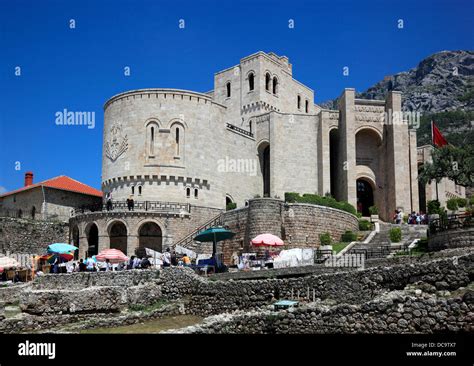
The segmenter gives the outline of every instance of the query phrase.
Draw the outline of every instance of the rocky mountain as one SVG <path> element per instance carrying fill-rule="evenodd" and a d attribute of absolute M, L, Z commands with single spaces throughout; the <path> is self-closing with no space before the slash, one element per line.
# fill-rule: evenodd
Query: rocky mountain
<path fill-rule="evenodd" d="M 365 91 L 356 95 L 360 98 L 375 99 L 384 99 L 388 90 L 397 90 L 403 92 L 402 110 L 433 113 L 456 110 L 474 111 L 474 51 L 442 51 L 428 57 L 419 63 L 417 67 L 407 71 L 388 76 Z M 320 105 L 332 109 L 336 106 L 334 101 L 329 101 Z"/>

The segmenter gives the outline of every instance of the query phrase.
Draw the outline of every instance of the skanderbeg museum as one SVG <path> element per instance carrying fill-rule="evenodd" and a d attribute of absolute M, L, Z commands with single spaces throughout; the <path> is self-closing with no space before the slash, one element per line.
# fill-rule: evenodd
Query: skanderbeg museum
<path fill-rule="evenodd" d="M 145 89 L 129 91 L 113 96 L 104 104 L 104 126 L 102 168 L 102 192 L 113 199 L 111 210 L 88 207 L 76 211 L 70 222 L 73 242 L 80 247 L 79 257 L 111 247 L 120 249 L 130 256 L 147 247 L 160 251 L 179 245 L 200 252 L 210 248 L 192 241 L 194 234 L 210 225 L 225 225 L 238 234 L 233 239 L 220 243 L 226 262 L 235 251 L 246 249 L 250 238 L 262 232 L 270 232 L 282 238 L 288 246 L 303 247 L 317 244 L 321 233 L 329 232 L 336 240 L 346 230 L 357 230 L 357 217 L 345 211 L 321 206 L 284 202 L 285 192 L 330 194 L 339 201 L 346 201 L 366 214 L 370 206 L 377 205 L 381 219 L 389 221 L 397 208 L 409 212 L 418 210 L 417 155 L 415 132 L 405 123 L 391 121 L 390 116 L 401 112 L 401 93 L 389 90 L 385 100 L 365 100 L 356 98 L 354 89 L 344 89 L 338 101 L 338 110 L 328 110 L 314 104 L 314 91 L 292 77 L 292 66 L 287 57 L 269 53 L 259 52 L 241 59 L 239 64 L 216 73 L 214 77 L 214 90 L 204 93 L 174 89 Z M 134 210 L 128 210 L 126 202 L 131 197 L 134 201 Z M 234 203 L 237 208 L 225 211 L 229 203 Z"/>

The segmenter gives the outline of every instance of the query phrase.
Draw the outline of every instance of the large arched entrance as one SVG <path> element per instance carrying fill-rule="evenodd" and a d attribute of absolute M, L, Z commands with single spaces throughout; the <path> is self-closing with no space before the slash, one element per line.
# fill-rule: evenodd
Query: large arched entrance
<path fill-rule="evenodd" d="M 88 245 L 87 250 L 86 257 L 91 256 L 98 254 L 98 238 L 99 240 L 98 232 L 98 228 L 96 224 L 92 222 L 86 229 L 86 234 Z"/>
<path fill-rule="evenodd" d="M 372 186 L 367 180 L 363 179 L 357 179 L 357 211 L 361 213 L 364 216 L 370 216 L 369 208 L 374 205 L 374 195 Z"/>
<path fill-rule="evenodd" d="M 109 231 L 110 243 L 110 248 L 121 250 L 125 254 L 127 254 L 127 229 L 124 223 L 120 222 L 121 221 L 117 221 L 112 224 Z"/>
<path fill-rule="evenodd" d="M 159 225 L 154 222 L 145 222 L 140 228 L 138 232 L 139 236 L 139 245 L 136 251 L 137 256 L 143 257 L 146 253 L 145 248 L 148 248 L 159 252 L 163 252 L 162 241 L 162 231 Z"/>
<path fill-rule="evenodd" d="M 259 145 L 258 151 L 260 166 L 263 182 L 263 197 L 270 197 L 270 146 L 268 142 L 264 142 Z"/>

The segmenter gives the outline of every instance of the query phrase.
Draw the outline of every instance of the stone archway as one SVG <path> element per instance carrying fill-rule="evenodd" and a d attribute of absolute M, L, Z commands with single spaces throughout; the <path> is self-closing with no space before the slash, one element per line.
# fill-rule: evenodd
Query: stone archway
<path fill-rule="evenodd" d="M 158 252 L 163 252 L 163 238 L 162 231 L 159 225 L 152 221 L 147 221 L 141 225 L 138 231 L 139 244 L 136 250 L 136 256 L 143 257 L 146 253 L 145 248 L 149 248 Z"/>
<path fill-rule="evenodd" d="M 87 247 L 86 257 L 91 256 L 98 254 L 98 245 L 99 241 L 98 228 L 96 224 L 94 223 L 90 223 L 86 228 Z"/>
<path fill-rule="evenodd" d="M 116 249 L 121 250 L 125 254 L 127 254 L 127 228 L 123 222 L 119 221 L 116 221 L 111 224 L 109 231 L 110 245 L 110 249 Z"/>
<path fill-rule="evenodd" d="M 368 179 L 360 178 L 357 181 L 357 211 L 361 213 L 364 216 L 370 216 L 369 208 L 374 205 L 374 190 L 371 184 Z"/>

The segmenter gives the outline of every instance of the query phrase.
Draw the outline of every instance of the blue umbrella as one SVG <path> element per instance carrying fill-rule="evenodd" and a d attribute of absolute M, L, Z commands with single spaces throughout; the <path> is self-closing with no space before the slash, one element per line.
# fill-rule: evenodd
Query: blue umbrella
<path fill-rule="evenodd" d="M 222 227 L 212 227 L 198 234 L 194 239 L 195 240 L 201 242 L 213 242 L 213 256 L 215 256 L 217 249 L 217 242 L 220 241 L 232 238 L 236 234 Z"/>
<path fill-rule="evenodd" d="M 65 243 L 53 243 L 48 246 L 47 251 L 49 253 L 64 254 L 73 252 L 78 249 L 78 248 L 72 245 Z"/>

